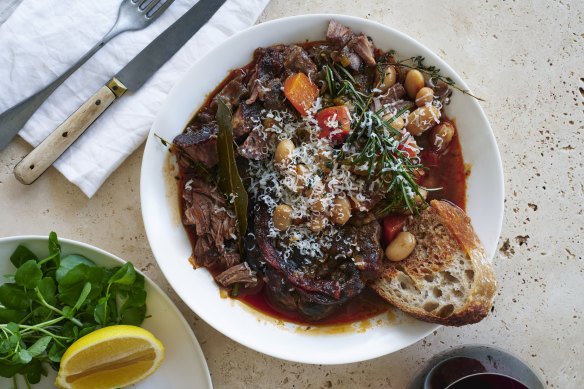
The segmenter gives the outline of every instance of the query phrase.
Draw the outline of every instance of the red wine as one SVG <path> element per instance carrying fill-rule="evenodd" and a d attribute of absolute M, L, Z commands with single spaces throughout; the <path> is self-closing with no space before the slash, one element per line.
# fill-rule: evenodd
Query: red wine
<path fill-rule="evenodd" d="M 465 378 L 448 387 L 448 389 L 529 389 L 526 386 L 512 378 L 501 375 L 489 373 L 480 373 L 480 374 L 468 377 Z"/>

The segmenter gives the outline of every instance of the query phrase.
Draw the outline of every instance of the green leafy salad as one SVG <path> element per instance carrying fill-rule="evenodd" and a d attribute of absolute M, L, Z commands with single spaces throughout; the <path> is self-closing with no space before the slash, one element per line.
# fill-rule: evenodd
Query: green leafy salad
<path fill-rule="evenodd" d="M 0 376 L 10 378 L 22 373 L 26 383 L 38 383 L 43 375 L 47 375 L 45 364 L 58 371 L 61 357 L 67 348 L 79 338 L 102 327 L 123 324 L 140 326 L 146 316 L 146 295 L 144 279 L 129 262 L 120 267 L 104 268 L 78 253 L 62 256 L 56 233 L 51 232 L 48 242 L 49 256 L 41 259 L 25 246 L 19 245 L 9 259 L 16 269 L 15 273 L 3 276 L 9 280 L 0 286 Z"/>

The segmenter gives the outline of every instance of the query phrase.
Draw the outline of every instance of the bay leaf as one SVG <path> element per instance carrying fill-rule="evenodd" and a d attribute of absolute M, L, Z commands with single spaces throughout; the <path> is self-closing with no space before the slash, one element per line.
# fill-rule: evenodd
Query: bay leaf
<path fill-rule="evenodd" d="M 242 239 L 245 235 L 247 228 L 247 218 L 248 196 L 237 168 L 235 156 L 232 126 L 232 116 L 230 110 L 222 100 L 219 100 L 216 118 L 219 128 L 217 137 L 218 163 L 218 172 L 217 183 L 221 192 L 231 201 L 235 212 L 238 228 L 238 238 L 240 253 L 243 254 L 242 247 Z"/>

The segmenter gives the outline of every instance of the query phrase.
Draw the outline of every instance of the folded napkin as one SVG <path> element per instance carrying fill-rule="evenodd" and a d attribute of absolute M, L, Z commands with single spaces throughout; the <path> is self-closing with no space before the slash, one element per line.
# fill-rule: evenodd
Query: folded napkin
<path fill-rule="evenodd" d="M 254 24 L 269 0 L 228 0 L 206 25 L 149 80 L 136 93 L 127 93 L 115 103 L 55 162 L 54 166 L 69 180 L 78 186 L 90 198 L 110 174 L 144 141 L 159 108 L 171 88 L 191 66 L 207 52 L 233 34 Z M 42 88 L 63 72 L 97 42 L 114 23 L 121 0 L 82 1 L 74 0 L 23 0 L 0 28 L 0 113 Z M 72 75 L 39 109 L 18 134 L 35 147 L 150 42 L 191 7 L 198 0 L 175 0 L 173 4 L 146 29 L 126 32 L 113 39 L 99 51 L 81 68 Z"/>

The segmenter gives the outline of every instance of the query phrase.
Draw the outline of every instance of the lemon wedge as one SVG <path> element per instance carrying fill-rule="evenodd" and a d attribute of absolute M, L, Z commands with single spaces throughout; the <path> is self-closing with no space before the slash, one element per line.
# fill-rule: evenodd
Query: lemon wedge
<path fill-rule="evenodd" d="M 148 331 L 139 327 L 127 325 L 117 325 L 99 329 L 75 341 L 65 352 L 62 357 L 58 374 L 55 384 L 61 389 L 104 389 L 126 387 L 134 384 L 151 375 L 160 365 L 164 357 L 164 346 Z"/>

